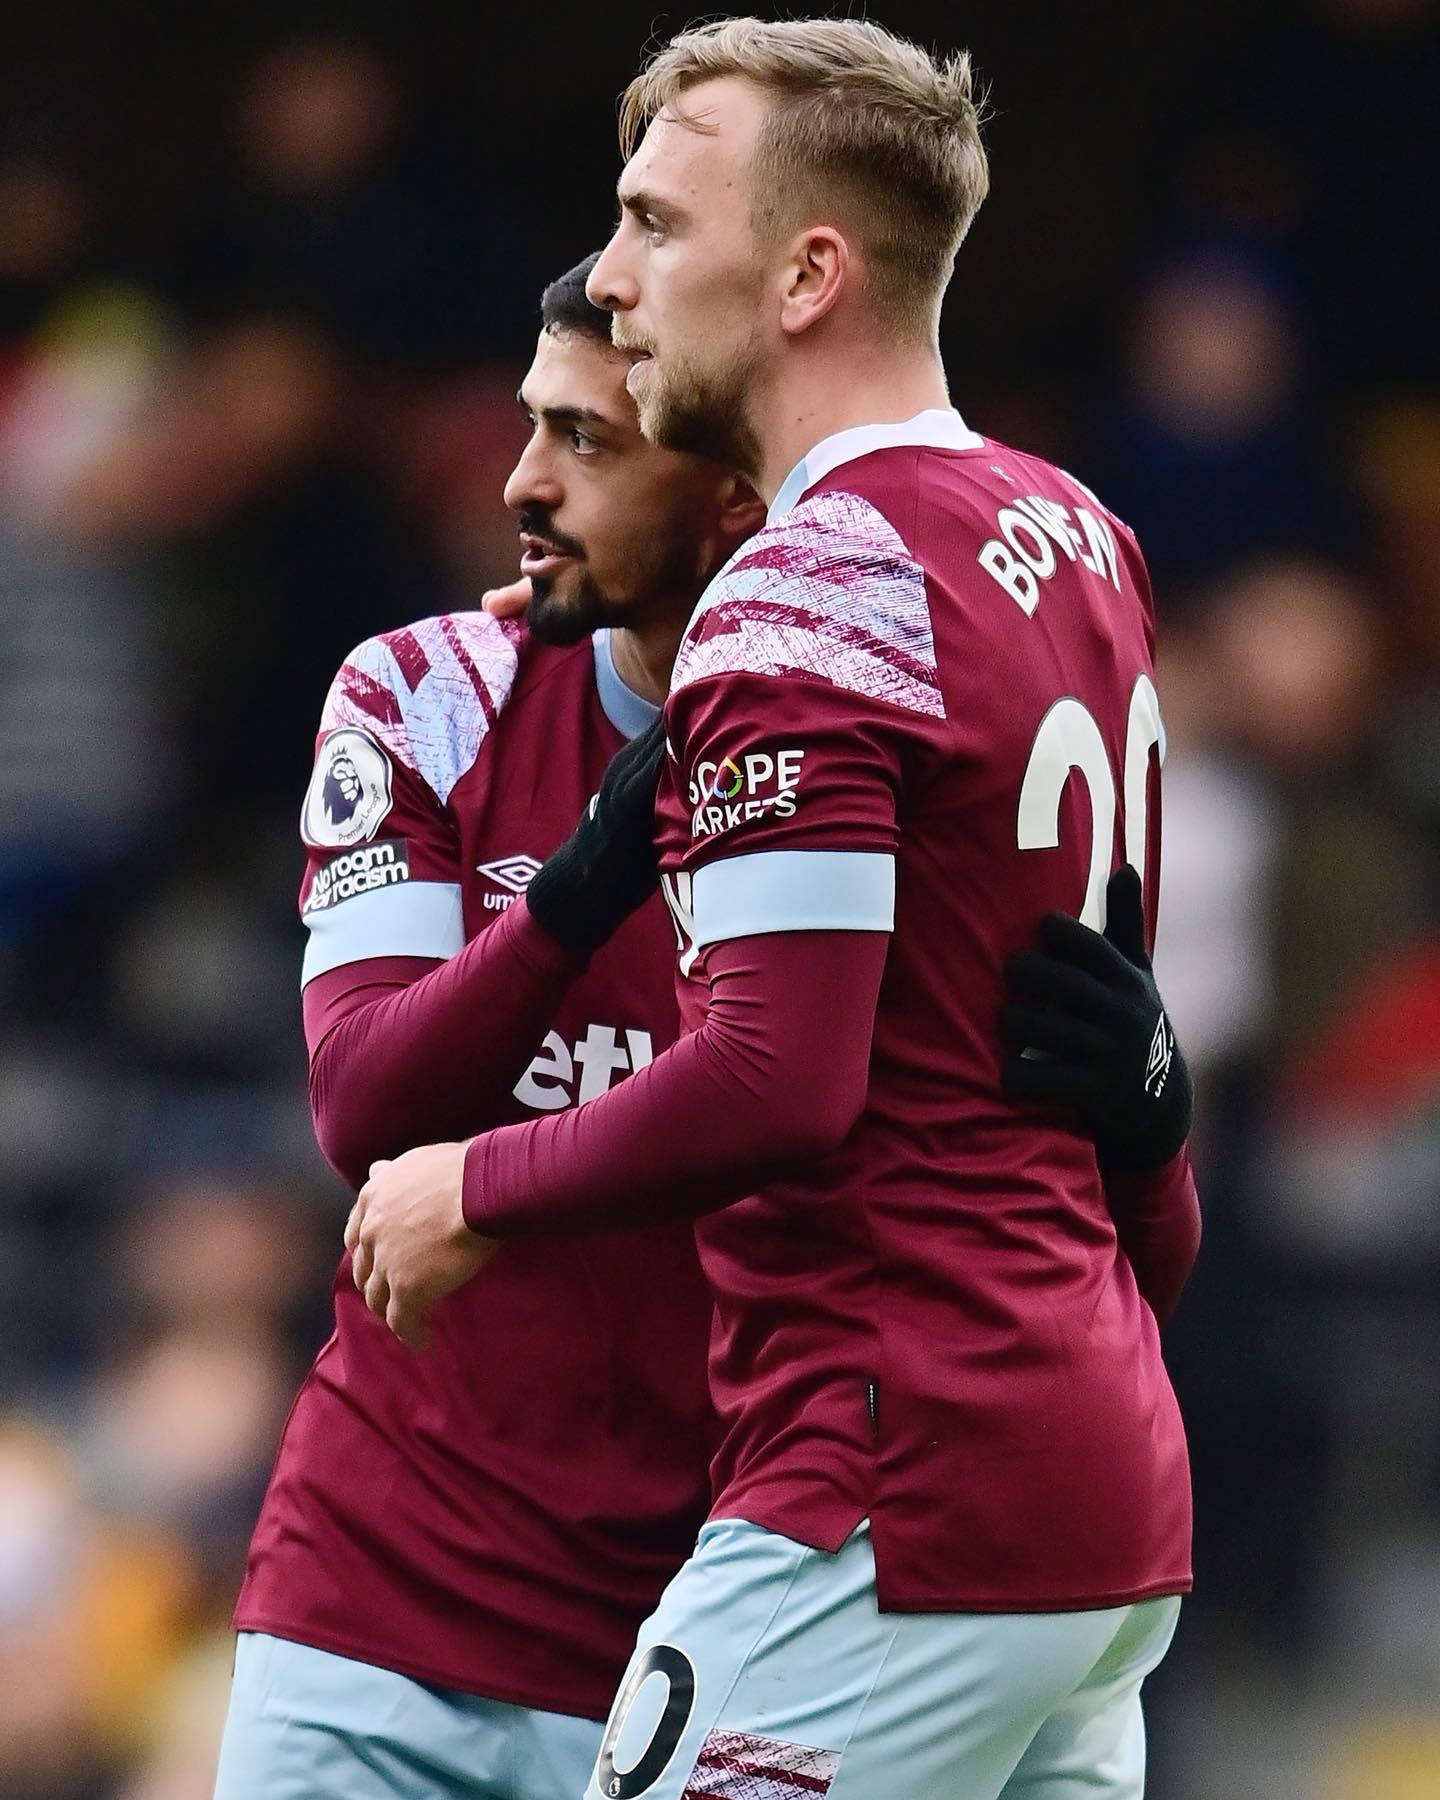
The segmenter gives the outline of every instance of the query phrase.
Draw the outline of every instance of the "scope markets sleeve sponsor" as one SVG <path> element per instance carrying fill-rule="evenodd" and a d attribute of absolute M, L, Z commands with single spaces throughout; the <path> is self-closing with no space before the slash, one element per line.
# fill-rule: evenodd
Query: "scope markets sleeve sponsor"
<path fill-rule="evenodd" d="M 769 814 L 784 818 L 795 813 L 805 750 L 788 748 L 772 752 L 761 750 L 748 752 L 738 757 L 725 756 L 718 764 L 705 760 L 697 765 L 689 786 L 693 837 L 708 836 Z"/>

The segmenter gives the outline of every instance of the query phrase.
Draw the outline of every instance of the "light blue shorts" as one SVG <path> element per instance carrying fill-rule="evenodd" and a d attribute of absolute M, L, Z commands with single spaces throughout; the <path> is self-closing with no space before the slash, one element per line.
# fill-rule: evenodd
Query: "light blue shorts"
<path fill-rule="evenodd" d="M 235 1673 L 216 1779 L 215 1800 L 577 1800 L 594 1765 L 602 1728 L 597 1722 L 520 1707 L 424 1685 L 387 1670 L 264 1634 L 242 1633 L 237 1639 Z"/>
<path fill-rule="evenodd" d="M 703 1528 L 695 1553 L 672 1582 L 642 1632 L 606 1731 L 585 1800 L 893 1800 L 1140 1800 L 1144 1789 L 1145 1743 L 1140 1685 L 1167 1650 L 1179 1612 L 1179 1599 L 1161 1598 L 1109 1610 L 1046 1614 L 881 1614 L 868 1526 L 862 1525 L 835 1556 L 821 1553 L 742 1521 L 716 1521 Z"/>

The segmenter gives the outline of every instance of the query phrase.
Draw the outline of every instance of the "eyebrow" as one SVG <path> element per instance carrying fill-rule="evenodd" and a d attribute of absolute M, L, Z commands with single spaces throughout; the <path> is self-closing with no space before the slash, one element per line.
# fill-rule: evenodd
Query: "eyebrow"
<path fill-rule="evenodd" d="M 622 181 L 617 187 L 617 198 L 622 209 L 637 217 L 647 213 L 674 222 L 683 222 L 687 216 L 681 208 L 646 189 L 639 187 L 626 189 Z"/>
<path fill-rule="evenodd" d="M 517 391 L 516 400 L 526 413 L 552 423 L 578 425 L 598 425 L 614 429 L 615 421 L 596 409 L 575 405 L 562 405 L 537 407 L 528 402 L 522 389 Z"/>

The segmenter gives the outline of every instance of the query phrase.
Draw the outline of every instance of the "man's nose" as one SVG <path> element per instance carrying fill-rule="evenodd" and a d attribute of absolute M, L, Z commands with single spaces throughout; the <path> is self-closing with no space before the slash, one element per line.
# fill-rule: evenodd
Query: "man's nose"
<path fill-rule="evenodd" d="M 621 312 L 631 310 L 638 301 L 638 286 L 626 266 L 627 259 L 623 239 L 625 221 L 623 219 L 598 259 L 587 280 L 586 293 L 592 304 L 606 311 Z"/>
<path fill-rule="evenodd" d="M 536 440 L 531 440 L 505 484 L 502 496 L 507 507 L 517 512 L 536 506 L 557 509 L 563 498 L 563 491 L 549 460 Z"/>

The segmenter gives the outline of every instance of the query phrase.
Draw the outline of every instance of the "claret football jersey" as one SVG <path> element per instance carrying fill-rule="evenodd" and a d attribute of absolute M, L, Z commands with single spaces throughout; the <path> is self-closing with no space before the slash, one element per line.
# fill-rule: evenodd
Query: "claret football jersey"
<path fill-rule="evenodd" d="M 334 1279 L 335 1327 L 293 1406 L 255 1536 L 235 1623 L 502 1701 L 597 1718 L 605 1714 L 641 1621 L 687 1553 L 706 1509 L 713 1426 L 704 1383 L 710 1308 L 688 1224 L 507 1244 L 478 1277 L 433 1310 L 431 1348 L 416 1355 L 367 1310 L 344 1259 Z M 341 667 L 327 701 L 300 827 L 309 852 L 300 905 L 308 931 L 305 979 L 377 958 L 448 958 L 504 917 L 541 861 L 569 834 L 614 752 L 656 714 L 617 678 L 605 635 L 569 648 L 549 647 L 480 613 L 428 620 L 363 644 Z M 531 1053 L 502 1117 L 455 1122 L 452 1134 L 554 1113 L 603 1092 L 664 1049 L 676 1035 L 672 934 L 657 896 L 591 960 Z"/>
<path fill-rule="evenodd" d="M 680 651 L 666 713 L 671 758 L 659 805 L 663 881 L 680 941 L 680 1006 L 688 1028 L 704 1020 L 710 947 L 743 936 L 835 929 L 892 933 L 875 1022 L 866 1107 L 842 1147 L 696 1225 L 702 1258 L 718 1308 L 711 1383 L 723 1430 L 713 1508 L 832 1551 L 869 1515 L 882 1608 L 1048 1611 L 1113 1605 L 1189 1587 L 1190 1495 L 1185 1441 L 1153 1319 L 1118 1243 L 1092 1146 L 1065 1121 L 1005 1103 L 996 1030 L 1004 961 L 1055 907 L 1100 925 L 1106 878 L 1126 858 L 1143 870 L 1153 920 L 1159 861 L 1160 718 L 1153 678 L 1153 613 L 1144 564 L 1130 531 L 1069 474 L 972 433 L 952 411 L 829 438 L 791 474 L 760 530 L 709 585 Z"/>

